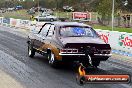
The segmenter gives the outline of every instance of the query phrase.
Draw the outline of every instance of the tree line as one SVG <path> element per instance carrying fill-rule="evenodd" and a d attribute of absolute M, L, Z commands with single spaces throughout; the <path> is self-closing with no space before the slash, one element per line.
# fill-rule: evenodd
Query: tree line
<path fill-rule="evenodd" d="M 68 6 L 72 6 L 75 10 L 76 11 L 85 11 L 94 12 L 98 12 L 98 13 L 101 17 L 100 16 L 101 20 L 109 20 L 111 18 L 112 6 L 112 1 L 114 0 L 0 0 L 0 8 L 4 7 L 5 8 L 12 7 L 17 5 L 21 5 L 26 9 L 31 9 L 29 8 L 34 7 L 41 6 L 47 8 L 56 8 L 58 10 L 62 10 L 62 7 L 68 5 Z M 115 0 L 115 15 L 118 15 L 118 13 L 123 12 L 121 13 L 130 12 L 128 13 L 132 12 L 132 0 Z M 124 3 L 127 1 L 127 4 Z"/>
<path fill-rule="evenodd" d="M 66 5 L 73 6 L 76 10 L 80 10 L 80 9 L 84 11 L 86 10 L 91 11 L 98 11 L 103 10 L 104 12 L 108 12 L 105 10 L 111 10 L 112 6 L 112 0 L 0 0 L 0 8 L 5 7 L 5 8 L 12 7 L 17 5 L 21 5 L 26 9 L 28 9 L 34 6 L 34 7 L 37 6 L 38 6 L 38 4 L 43 7 L 50 8 L 56 8 L 60 9 L 64 6 Z M 124 3 L 126 0 L 120 0 L 115 0 L 115 4 L 116 10 L 128 11 L 131 12 L 132 10 L 132 0 L 127 0 L 127 1 L 129 2 L 128 3 L 125 7 Z"/>

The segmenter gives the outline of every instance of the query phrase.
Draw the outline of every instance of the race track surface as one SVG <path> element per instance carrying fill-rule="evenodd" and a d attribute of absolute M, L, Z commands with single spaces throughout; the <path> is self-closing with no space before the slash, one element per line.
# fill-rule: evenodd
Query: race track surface
<path fill-rule="evenodd" d="M 19 30 L 17 29 L 16 29 L 4 27 L 1 26 L 0 29 L 0 68 L 11 76 L 16 80 L 22 84 L 25 88 L 132 88 L 132 83 L 128 84 L 87 84 L 83 86 L 79 86 L 76 82 L 75 78 L 76 76 L 74 68 L 75 67 L 71 64 L 63 64 L 60 68 L 56 69 L 55 69 L 50 66 L 49 65 L 47 60 L 42 56 L 38 54 L 37 53 L 33 59 L 32 59 L 28 57 L 27 45 L 26 41 L 28 40 L 26 38 L 27 36 L 18 31 L 18 32 L 13 30 Z M 128 63 L 122 60 L 123 61 L 113 58 L 109 58 L 109 60 L 105 62 L 101 62 L 101 63 L 98 69 L 95 70 L 89 69 L 89 74 L 128 74 L 132 75 L 132 62 L 130 63 Z"/>

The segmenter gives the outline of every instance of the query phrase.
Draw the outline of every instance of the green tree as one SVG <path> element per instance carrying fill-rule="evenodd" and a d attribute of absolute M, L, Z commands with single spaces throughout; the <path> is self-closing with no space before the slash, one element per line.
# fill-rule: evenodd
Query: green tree
<path fill-rule="evenodd" d="M 117 0 L 116 1 L 118 4 L 118 9 L 122 10 L 123 11 L 132 12 L 132 5 L 131 7 L 132 3 L 132 0 Z M 127 5 L 123 5 L 125 4 L 125 1 L 128 1 Z"/>
<path fill-rule="evenodd" d="M 104 23 L 107 19 L 108 21 L 111 16 L 112 8 L 112 0 L 101 0 L 97 6 L 96 11 L 97 11 L 100 16 L 101 14 L 101 19 L 103 25 Z"/>

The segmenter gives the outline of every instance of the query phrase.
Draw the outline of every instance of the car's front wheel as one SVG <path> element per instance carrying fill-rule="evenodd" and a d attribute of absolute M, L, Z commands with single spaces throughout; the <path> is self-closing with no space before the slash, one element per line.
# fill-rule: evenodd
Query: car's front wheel
<path fill-rule="evenodd" d="M 32 49 L 34 48 L 30 45 L 28 45 L 28 56 L 32 58 L 34 57 L 35 53 L 35 49 Z"/>

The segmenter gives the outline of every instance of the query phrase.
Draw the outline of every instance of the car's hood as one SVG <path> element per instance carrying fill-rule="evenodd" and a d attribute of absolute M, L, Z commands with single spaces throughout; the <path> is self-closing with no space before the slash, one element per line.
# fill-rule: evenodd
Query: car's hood
<path fill-rule="evenodd" d="M 59 40 L 63 43 L 62 44 L 66 45 L 64 44 L 71 43 L 88 43 L 101 44 L 106 44 L 104 41 L 99 38 L 95 38 L 87 37 L 68 37 L 66 38 L 62 38 Z"/>

